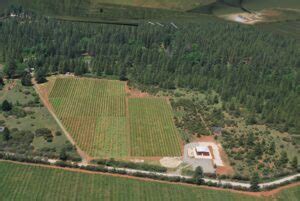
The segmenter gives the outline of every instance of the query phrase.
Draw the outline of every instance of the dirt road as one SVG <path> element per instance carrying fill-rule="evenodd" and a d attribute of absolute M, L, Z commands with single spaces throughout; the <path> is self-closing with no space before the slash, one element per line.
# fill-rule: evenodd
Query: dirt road
<path fill-rule="evenodd" d="M 41 94 L 39 86 L 35 81 L 36 80 L 32 80 L 34 87 L 35 90 L 37 94 L 38 94 L 44 105 L 48 110 L 49 112 L 57 123 L 66 136 L 70 142 L 70 143 L 76 147 L 78 153 L 82 159 L 82 160 L 81 164 L 86 165 L 87 165 L 92 158 L 85 153 L 84 151 L 79 148 L 70 134 L 65 128 L 64 126 L 54 112 L 53 111 L 50 102 Z"/>

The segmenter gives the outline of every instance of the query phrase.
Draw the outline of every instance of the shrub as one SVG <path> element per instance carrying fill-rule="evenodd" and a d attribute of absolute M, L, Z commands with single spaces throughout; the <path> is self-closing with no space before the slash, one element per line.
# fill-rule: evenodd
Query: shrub
<path fill-rule="evenodd" d="M 52 142 L 53 136 L 51 130 L 47 128 L 39 128 L 41 129 L 37 129 L 35 132 L 35 136 L 38 137 L 42 137 L 48 142 Z"/>

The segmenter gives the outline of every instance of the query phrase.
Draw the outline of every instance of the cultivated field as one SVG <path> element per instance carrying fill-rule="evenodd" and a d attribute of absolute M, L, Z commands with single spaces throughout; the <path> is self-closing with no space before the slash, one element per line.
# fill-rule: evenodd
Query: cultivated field
<path fill-rule="evenodd" d="M 49 99 L 53 107 L 55 112 L 60 119 L 79 147 L 93 157 L 114 157 L 139 156 L 179 156 L 181 153 L 179 136 L 174 125 L 172 117 L 172 111 L 170 106 L 165 99 L 153 98 L 128 98 L 125 92 L 125 82 L 94 79 L 78 78 L 57 78 L 53 84 L 49 83 L 49 88 L 50 92 Z M 126 103 L 129 102 L 129 109 Z"/>
<path fill-rule="evenodd" d="M 181 155 L 179 135 L 173 122 L 172 116 L 173 116 L 171 107 L 166 101 L 165 99 L 153 98 L 130 98 L 129 101 L 130 125 L 131 135 L 131 154 L 134 156 L 177 156 Z"/>
<path fill-rule="evenodd" d="M 95 0 L 91 3 L 98 4 L 106 3 L 120 5 L 125 5 L 141 7 L 158 8 L 169 9 L 182 10 L 186 10 L 191 9 L 195 7 L 208 4 L 213 2 L 216 0 Z"/>
<path fill-rule="evenodd" d="M 56 113 L 72 136 L 78 145 L 82 149 L 92 156 L 109 156 L 113 157 L 118 156 L 128 156 L 128 133 L 126 129 L 125 98 L 125 82 L 102 80 L 71 78 L 58 78 L 55 82 L 50 94 L 49 99 Z"/>
<path fill-rule="evenodd" d="M 165 184 L 156 182 L 142 181 L 134 179 L 122 178 L 110 176 L 89 174 L 74 172 L 58 169 L 54 169 L 42 167 L 38 167 L 29 165 L 19 165 L 7 162 L 0 162 L 0 196 L 1 200 L 52 200 L 142 200 L 153 200 L 157 201 L 162 200 L 200 200 L 211 201 L 220 200 L 227 201 L 242 200 L 246 201 L 259 200 L 264 200 L 263 197 L 255 197 L 229 192 L 204 189 L 199 187 L 191 187 L 173 184 Z M 290 200 L 297 200 L 295 196 L 299 196 L 299 191 L 295 191 L 294 193 L 289 195 Z"/>

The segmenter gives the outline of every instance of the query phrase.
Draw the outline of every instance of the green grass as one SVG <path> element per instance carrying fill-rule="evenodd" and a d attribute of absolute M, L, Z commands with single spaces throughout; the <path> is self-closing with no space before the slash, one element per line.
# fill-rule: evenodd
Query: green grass
<path fill-rule="evenodd" d="M 285 201 L 299 201 L 300 195 L 300 186 L 296 186 L 285 190 L 278 194 L 277 199 L 277 200 L 282 201 L 280 200 Z"/>
<path fill-rule="evenodd" d="M 300 5 L 299 0 L 243 0 L 243 1 L 242 5 L 246 8 L 252 10 L 259 10 L 271 8 L 287 8 L 296 9 L 300 9 Z"/>
<path fill-rule="evenodd" d="M 181 155 L 179 135 L 174 124 L 173 119 L 172 109 L 165 99 L 155 98 L 129 98 L 129 104 L 131 140 L 131 151 L 132 155 L 137 156 L 177 156 Z"/>
<path fill-rule="evenodd" d="M 112 157 L 119 157 L 128 156 L 128 143 L 128 133 L 126 129 L 126 125 L 125 82 L 114 81 L 79 78 L 58 78 L 55 82 L 50 94 L 49 98 L 56 113 L 79 146 L 85 151 L 92 156 L 99 157 L 103 157 L 107 156 Z"/>
<path fill-rule="evenodd" d="M 35 104 L 35 102 L 40 100 L 33 87 L 28 87 L 22 86 L 20 80 L 11 80 L 6 82 L 5 89 L 0 91 L 0 103 L 6 99 L 7 100 L 12 103 L 14 108 L 25 111 L 27 113 L 25 117 L 17 117 L 13 115 L 8 115 L 3 112 L 0 113 L 0 120 L 5 121 L 4 125 L 11 129 L 16 128 L 20 131 L 29 131 L 33 133 L 38 129 L 43 128 L 47 128 L 51 130 L 53 135 L 53 142 L 48 142 L 42 137 L 34 137 L 32 144 L 34 151 L 38 152 L 41 150 L 50 148 L 54 150 L 55 149 L 56 154 L 54 155 L 58 156 L 61 149 L 65 147 L 68 141 L 65 135 L 56 136 L 54 133 L 58 131 L 62 132 L 60 128 L 46 108 L 39 104 Z M 16 83 L 12 89 L 8 90 L 7 86 L 14 82 Z M 77 156 L 77 152 L 71 152 L 70 155 Z"/>
<path fill-rule="evenodd" d="M 165 201 L 170 200 L 188 200 L 213 201 L 217 200 L 230 201 L 241 200 L 245 201 L 260 200 L 264 199 L 257 197 L 253 197 L 231 192 L 210 190 L 197 187 L 193 187 L 174 184 L 165 184 L 156 182 L 144 181 L 133 179 L 115 177 L 111 176 L 90 174 L 73 172 L 59 169 L 53 169 L 49 168 L 15 164 L 8 162 L 0 162 L 0 197 L 2 201 L 16 200 L 52 200 L 129 200 L 133 201 L 148 200 L 158 201 L 161 200 Z M 298 194 L 290 194 L 289 197 L 295 199 L 294 195 L 300 195 Z"/>

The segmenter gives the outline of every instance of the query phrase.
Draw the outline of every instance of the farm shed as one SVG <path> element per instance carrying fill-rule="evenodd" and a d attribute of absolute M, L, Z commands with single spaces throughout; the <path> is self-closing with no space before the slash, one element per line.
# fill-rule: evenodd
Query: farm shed
<path fill-rule="evenodd" d="M 198 146 L 195 148 L 197 156 L 210 156 L 210 152 L 208 147 L 206 146 Z"/>

